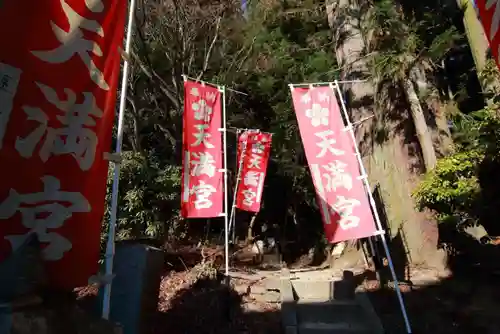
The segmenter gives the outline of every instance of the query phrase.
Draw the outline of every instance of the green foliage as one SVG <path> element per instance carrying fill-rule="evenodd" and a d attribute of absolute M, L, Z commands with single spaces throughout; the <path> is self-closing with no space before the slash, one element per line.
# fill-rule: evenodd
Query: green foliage
<path fill-rule="evenodd" d="M 411 71 L 417 66 L 431 69 L 436 66 L 435 63 L 443 59 L 456 44 L 463 40 L 463 36 L 457 30 L 449 18 L 444 15 L 438 7 L 428 8 L 424 17 L 417 17 L 414 12 L 406 13 L 403 7 L 393 0 L 378 0 L 374 4 L 368 27 L 373 37 L 368 52 L 372 61 L 372 71 L 374 76 L 382 82 L 395 82 L 409 77 Z"/>
<path fill-rule="evenodd" d="M 139 238 L 148 236 L 161 239 L 170 236 L 182 238 L 187 224 L 179 218 L 183 95 L 181 73 L 247 92 L 248 97 L 228 92 L 228 127 L 254 128 L 273 133 L 273 151 L 264 193 L 263 209 L 259 216 L 264 223 L 282 223 L 289 214 L 299 221 L 311 221 L 311 209 L 316 206 L 312 182 L 306 162 L 292 104 L 288 83 L 335 80 L 337 75 L 335 54 L 325 8 L 309 0 L 258 2 L 253 3 L 250 17 L 245 21 L 238 11 L 239 1 L 221 3 L 198 0 L 179 1 L 145 2 L 138 10 L 138 19 L 133 51 L 132 72 L 125 124 L 124 147 L 125 154 L 120 176 L 118 215 L 118 238 Z M 234 161 L 233 136 L 229 133 L 229 162 Z M 321 231 L 320 219 L 314 219 L 317 224 L 304 224 Z M 111 176 L 108 183 L 108 204 L 111 198 Z M 195 224 L 203 228 L 206 224 Z"/>
<path fill-rule="evenodd" d="M 117 239 L 142 238 L 146 237 L 157 238 L 163 237 L 169 230 L 177 228 L 176 223 L 179 212 L 180 194 L 180 167 L 160 163 L 159 158 L 152 155 L 144 156 L 138 153 L 124 152 L 120 175 L 119 186 L 117 221 Z M 114 167 L 109 169 L 107 201 L 106 226 L 108 225 L 109 212 L 111 199 Z"/>
<path fill-rule="evenodd" d="M 439 160 L 435 169 L 428 173 L 415 190 L 413 194 L 420 209 L 426 208 L 434 211 L 442 218 L 461 212 L 472 212 L 476 205 L 479 198 L 480 192 L 477 176 L 477 167 L 484 157 L 482 153 L 476 150 L 457 153 Z"/>
<path fill-rule="evenodd" d="M 485 173 L 483 166 L 487 165 L 496 164 L 500 161 L 500 120 L 496 113 L 497 108 L 493 106 L 467 115 L 458 113 L 452 115 L 454 127 L 454 139 L 457 145 L 457 153 L 440 160 L 434 170 L 428 173 L 413 194 L 420 209 L 429 209 L 436 213 L 442 220 L 447 220 L 448 217 L 460 214 L 478 220 L 486 208 L 490 206 L 489 199 L 485 198 L 484 187 L 484 182 L 492 182 L 496 176 L 490 174 L 491 170 Z M 484 180 L 481 185 L 481 176 Z M 485 181 L 485 177 L 491 179 Z"/>
<path fill-rule="evenodd" d="M 497 158 L 500 146 L 500 119 L 498 115 L 498 111 L 499 105 L 492 104 L 484 109 L 467 114 L 457 113 L 450 116 L 453 123 L 453 130 L 454 139 L 458 146 L 462 150 L 467 150 L 474 149 L 483 151 L 489 158 L 493 159 Z"/>
<path fill-rule="evenodd" d="M 248 93 L 249 97 L 245 99 L 238 97 L 234 99 L 228 109 L 231 113 L 229 122 L 231 126 L 243 128 L 256 128 L 273 133 L 272 162 L 273 167 L 269 169 L 267 180 L 281 180 L 269 183 L 264 192 L 273 200 L 285 191 L 287 195 L 284 212 L 279 212 L 280 208 L 273 205 L 274 214 L 264 210 L 260 215 L 262 220 L 273 219 L 265 215 L 278 215 L 281 219 L 289 213 L 295 216 L 295 212 L 300 211 L 299 220 L 310 220 L 307 208 L 316 208 L 315 197 L 310 174 L 307 165 L 291 98 L 289 83 L 332 81 L 338 77 L 338 68 L 336 63 L 334 47 L 325 8 L 308 1 L 291 1 L 283 2 L 277 1 L 272 3 L 264 2 L 256 3 L 252 10 L 252 14 L 247 23 L 244 40 L 252 45 L 251 51 L 244 63 L 242 70 L 227 77 L 226 81 L 243 83 L 241 88 Z M 320 229 L 322 224 L 316 224 L 314 228 Z M 264 207 L 270 208 L 265 202 Z"/>

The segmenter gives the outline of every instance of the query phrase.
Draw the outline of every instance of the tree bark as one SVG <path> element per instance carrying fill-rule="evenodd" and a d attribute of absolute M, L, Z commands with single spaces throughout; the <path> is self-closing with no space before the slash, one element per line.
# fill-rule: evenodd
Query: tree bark
<path fill-rule="evenodd" d="M 245 241 L 249 242 L 253 237 L 253 229 L 257 216 L 257 214 L 254 214 L 252 217 L 248 227 L 247 234 L 247 240 Z"/>
<path fill-rule="evenodd" d="M 421 213 L 416 212 L 411 192 L 420 178 L 420 171 L 415 171 L 414 164 L 420 159 L 412 155 L 415 144 L 408 143 L 408 138 L 400 131 L 398 121 L 392 120 L 389 114 L 406 115 L 408 110 L 396 110 L 395 104 L 389 104 L 383 108 L 376 108 L 374 101 L 377 99 L 374 82 L 367 81 L 342 87 L 349 97 L 346 102 L 353 122 L 374 114 L 376 116 L 357 126 L 356 135 L 371 186 L 379 185 L 381 203 L 377 203 L 379 211 L 385 211 L 386 215 L 382 215 L 382 219 L 386 221 L 391 244 L 397 238 L 400 230 L 404 232 L 407 249 L 392 248 L 392 253 L 411 254 L 406 258 L 414 265 L 420 264 L 434 267 L 437 256 L 437 233 L 435 221 L 430 220 Z M 370 77 L 367 60 L 364 56 L 368 42 L 361 27 L 367 18 L 370 4 L 368 1 L 350 0 L 330 0 L 327 5 L 328 19 L 335 37 L 337 61 L 342 70 L 342 80 L 366 79 Z"/>
<path fill-rule="evenodd" d="M 494 94 L 500 91 L 500 81 L 497 79 L 495 80 L 491 78 L 482 78 L 481 74 L 486 67 L 489 56 L 489 52 L 490 46 L 482 25 L 474 7 L 473 0 L 456 0 L 458 6 L 463 12 L 463 22 L 471 51 L 476 67 L 477 74 L 485 97 L 488 98 L 488 95 Z"/>
<path fill-rule="evenodd" d="M 453 141 L 450 130 L 446 113 L 446 105 L 439 98 L 433 97 L 429 100 L 419 102 L 431 113 L 435 123 L 435 127 L 429 127 L 434 145 L 434 149 L 436 153 L 436 157 L 439 158 L 443 157 L 453 152 Z M 419 95 L 423 92 L 429 92 L 430 88 L 425 71 L 422 66 L 417 66 L 411 71 L 410 78 L 414 82 L 417 89 L 417 95 Z M 453 96 L 449 90 L 448 95 L 449 101 L 453 101 Z M 444 59 L 441 63 L 444 69 Z"/>
<path fill-rule="evenodd" d="M 463 21 L 472 54 L 478 73 L 484 70 L 488 56 L 489 44 L 481 23 L 474 8 L 473 0 L 457 0 L 457 4 L 462 11 L 463 9 Z"/>
<path fill-rule="evenodd" d="M 421 149 L 426 169 L 428 171 L 432 170 L 435 166 L 437 162 L 437 159 L 432 138 L 431 133 L 427 124 L 424 112 L 421 105 L 413 83 L 409 78 L 403 80 L 403 84 L 408 101 L 410 106 L 411 114 Z"/>

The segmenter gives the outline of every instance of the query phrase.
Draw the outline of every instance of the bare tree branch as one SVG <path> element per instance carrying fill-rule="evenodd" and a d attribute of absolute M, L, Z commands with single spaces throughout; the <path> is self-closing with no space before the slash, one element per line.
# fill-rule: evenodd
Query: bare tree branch
<path fill-rule="evenodd" d="M 200 74 L 198 75 L 197 79 L 200 80 L 206 71 L 207 70 L 209 61 L 215 44 L 218 38 L 219 34 L 221 19 L 221 17 L 218 17 L 216 24 L 214 35 L 214 36 L 206 54 L 202 70 Z"/>
<path fill-rule="evenodd" d="M 149 67 L 149 68 L 141 61 L 139 57 L 135 52 L 131 51 L 130 57 L 131 55 L 134 60 L 138 63 L 139 67 L 146 76 L 151 80 L 159 83 L 159 87 L 164 94 L 166 95 L 176 108 L 180 107 L 178 100 L 170 90 L 168 85 L 157 73 L 153 68 Z M 122 50 L 122 57 L 130 61 L 130 59 Z"/>

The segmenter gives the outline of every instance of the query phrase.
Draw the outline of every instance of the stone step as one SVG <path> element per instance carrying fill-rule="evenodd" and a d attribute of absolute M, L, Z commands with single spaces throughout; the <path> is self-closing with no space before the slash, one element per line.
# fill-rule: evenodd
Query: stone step
<path fill-rule="evenodd" d="M 368 328 L 366 326 L 344 322 L 335 323 L 317 322 L 304 322 L 299 324 L 298 329 L 298 334 L 372 334 L 372 331 Z"/>
<path fill-rule="evenodd" d="M 363 307 L 352 300 L 334 300 L 323 302 L 316 302 L 309 300 L 299 300 L 296 305 L 296 309 L 297 319 L 299 323 L 327 323 L 331 324 L 344 323 L 364 325 L 369 326 L 367 315 Z"/>
<path fill-rule="evenodd" d="M 325 304 L 329 304 L 333 306 L 337 306 L 339 307 L 344 306 L 349 307 L 360 306 L 357 300 L 355 299 L 329 299 L 319 298 L 317 299 L 299 299 L 296 303 L 303 304 L 318 304 L 322 303 Z"/>
<path fill-rule="evenodd" d="M 355 293 L 355 286 L 352 281 L 348 280 L 314 279 L 316 280 L 296 279 L 290 280 L 294 292 L 298 299 L 338 299 L 353 298 Z"/>
<path fill-rule="evenodd" d="M 328 300 L 333 298 L 334 282 L 329 280 L 291 280 L 292 287 L 295 295 L 300 299 L 324 299 Z"/>
<path fill-rule="evenodd" d="M 282 314 L 282 320 L 286 334 L 380 334 L 384 332 L 379 320 L 373 310 L 369 300 L 365 295 L 355 292 L 355 285 L 349 275 L 345 273 L 342 279 L 317 276 L 313 277 L 290 278 L 290 274 L 282 276 L 280 283 Z"/>

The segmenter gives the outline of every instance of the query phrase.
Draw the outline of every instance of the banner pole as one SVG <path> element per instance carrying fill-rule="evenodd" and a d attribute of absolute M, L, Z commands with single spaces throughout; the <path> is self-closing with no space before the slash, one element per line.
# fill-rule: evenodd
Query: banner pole
<path fill-rule="evenodd" d="M 362 161 L 353 129 L 343 98 L 337 79 L 335 80 L 334 85 L 340 100 L 342 110 L 347 123 L 347 127 L 353 141 L 354 146 L 360 170 L 363 178 L 365 189 L 368 194 L 369 200 L 379 232 L 383 230 L 381 222 L 371 190 L 364 165 Z M 399 285 L 390 252 L 385 235 L 385 233 L 381 233 L 380 235 L 387 258 L 392 277 L 394 281 L 396 293 L 404 320 L 407 333 L 412 334 L 412 331 L 405 305 Z M 330 83 L 330 87 L 335 96 L 335 94 L 333 83 Z"/>
<path fill-rule="evenodd" d="M 235 206 L 237 190 L 239 185 L 239 169 L 238 167 L 237 172 L 236 181 L 235 181 L 233 193 L 233 199 L 231 209 L 231 213 L 229 223 L 229 229 L 232 234 L 231 237 L 231 241 L 234 246 L 236 240 L 235 233 L 235 229 L 233 229 L 233 224 L 235 227 Z M 239 146 L 239 135 L 241 131 L 237 129 L 236 134 L 236 146 L 235 144 L 236 152 L 236 165 L 234 166 L 239 166 L 239 163 L 237 155 L 238 150 Z"/>
<path fill-rule="evenodd" d="M 228 217 L 229 219 L 228 210 L 228 168 L 227 164 L 228 160 L 227 153 L 227 127 L 226 114 L 226 91 L 225 86 L 218 87 L 221 92 L 223 97 L 222 102 L 222 109 L 223 129 L 222 127 L 223 134 L 223 138 L 224 146 L 223 150 L 224 160 L 224 219 L 225 223 L 224 227 L 225 241 L 225 273 L 227 282 L 229 283 L 229 225 Z"/>
<path fill-rule="evenodd" d="M 308 87 L 312 85 L 313 86 L 328 86 L 333 82 L 329 81 L 331 82 L 321 82 L 303 83 L 289 84 L 289 86 L 294 87 Z M 341 81 L 335 80 L 335 82 L 340 83 L 363 83 L 369 81 L 368 79 L 361 80 L 357 79 L 358 80 L 345 80 Z"/>
<path fill-rule="evenodd" d="M 229 231 L 232 232 L 231 241 L 234 246 L 235 240 L 235 230 L 233 230 L 233 223 L 235 227 L 235 206 L 237 190 L 239 185 L 239 168 L 237 167 L 237 171 L 235 185 L 233 195 L 233 199 L 231 208 L 231 212 L 229 222 Z M 236 134 L 236 143 L 235 147 L 236 149 L 236 164 L 235 166 L 239 166 L 239 163 L 237 155 L 238 150 L 239 146 L 239 136 L 242 131 L 243 130 L 237 129 Z"/>
<path fill-rule="evenodd" d="M 105 257 L 105 277 L 111 278 L 113 271 L 113 265 L 115 250 L 115 243 L 116 227 L 119 185 L 120 163 L 114 161 L 114 167 L 110 216 L 108 236 Z M 123 128 L 129 72 L 129 57 L 124 57 L 119 108 L 117 136 L 116 141 L 115 154 L 121 155 L 123 136 Z M 130 54 L 135 11 L 136 5 L 136 0 L 131 0 L 129 7 L 127 30 L 125 45 L 125 53 L 127 56 Z M 102 318 L 109 320 L 112 279 L 104 285 L 104 291 L 102 313 Z"/>
<path fill-rule="evenodd" d="M 218 88 L 221 87 L 217 84 L 201 80 L 201 79 L 194 78 L 184 74 L 182 75 L 184 79 L 185 80 L 189 79 L 189 80 L 204 84 L 214 87 Z M 238 94 L 248 96 L 248 94 L 228 87 L 224 87 L 226 91 L 230 91 Z"/>
<path fill-rule="evenodd" d="M 231 212 L 229 230 L 235 231 L 236 226 L 235 225 L 235 214 L 236 208 L 237 192 L 238 190 L 241 177 L 241 172 L 244 159 L 246 151 L 247 143 L 248 139 L 245 139 L 244 143 L 238 164 L 237 176 L 235 184 L 235 189 L 234 191 Z M 239 130 L 237 133 L 237 148 L 238 150 L 239 142 Z M 234 231 L 233 233 L 233 243 L 234 241 Z M 244 133 L 247 132 L 245 129 Z"/>

